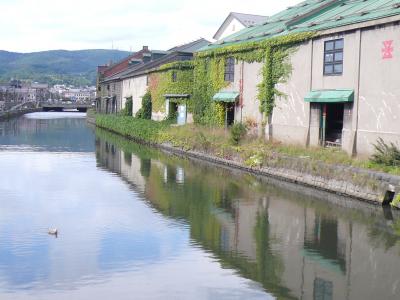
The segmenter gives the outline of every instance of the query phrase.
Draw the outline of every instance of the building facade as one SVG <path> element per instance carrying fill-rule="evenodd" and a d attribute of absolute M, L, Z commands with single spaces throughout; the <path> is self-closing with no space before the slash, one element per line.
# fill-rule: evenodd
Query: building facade
<path fill-rule="evenodd" d="M 248 62 L 240 60 L 226 61 L 225 65 L 232 64 L 232 75 L 225 67 L 225 78 L 228 74 L 229 85 L 219 92 L 234 94 L 233 117 L 235 122 L 243 122 L 249 120 L 257 124 L 260 132 L 264 130 L 267 138 L 287 143 L 311 146 L 322 146 L 339 147 L 351 154 L 368 155 L 373 152 L 375 144 L 380 137 L 387 142 L 400 143 L 400 89 L 397 72 L 400 68 L 400 4 L 376 0 L 372 9 L 370 1 L 307 1 L 269 18 L 266 24 L 244 30 L 203 50 L 208 51 L 228 46 L 243 45 L 249 40 L 263 41 L 257 36 L 268 36 L 272 39 L 290 37 L 292 33 L 313 32 L 314 36 L 296 45 L 286 61 L 292 69 L 287 79 L 279 82 L 275 87 L 282 95 L 275 96 L 275 106 L 271 115 L 260 114 L 259 86 L 261 82 L 264 62 Z"/>

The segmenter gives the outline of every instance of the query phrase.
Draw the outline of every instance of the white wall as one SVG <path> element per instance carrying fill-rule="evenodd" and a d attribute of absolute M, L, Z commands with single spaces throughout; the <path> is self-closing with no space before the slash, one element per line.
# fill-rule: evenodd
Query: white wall
<path fill-rule="evenodd" d="M 220 31 L 215 37 L 216 40 L 219 40 L 224 38 L 245 28 L 245 26 L 236 19 L 231 17 L 227 21 L 225 25 L 224 24 Z"/>
<path fill-rule="evenodd" d="M 132 111 L 133 117 L 141 107 L 142 98 L 146 92 L 147 88 L 147 75 L 143 75 L 145 76 L 134 77 L 136 78 L 130 78 L 124 79 L 123 84 L 123 91 L 122 96 L 124 100 L 124 102 L 127 98 L 132 97 Z"/>

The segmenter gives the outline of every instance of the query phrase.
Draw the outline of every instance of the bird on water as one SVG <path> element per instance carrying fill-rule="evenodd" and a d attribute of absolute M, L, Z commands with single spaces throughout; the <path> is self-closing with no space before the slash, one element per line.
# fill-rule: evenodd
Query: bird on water
<path fill-rule="evenodd" d="M 58 233 L 58 229 L 56 228 L 49 228 L 48 230 L 48 234 L 51 235 L 53 235 L 57 237 Z"/>

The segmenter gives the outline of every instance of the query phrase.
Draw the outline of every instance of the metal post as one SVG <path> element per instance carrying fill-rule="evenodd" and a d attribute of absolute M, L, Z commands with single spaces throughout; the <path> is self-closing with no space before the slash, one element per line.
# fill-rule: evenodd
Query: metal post
<path fill-rule="evenodd" d="M 322 146 L 325 147 L 326 137 L 326 125 L 327 109 L 327 104 L 323 104 L 322 121 Z"/>
<path fill-rule="evenodd" d="M 225 127 L 228 128 L 227 117 L 228 113 L 227 104 L 226 103 L 224 104 L 225 108 Z"/>

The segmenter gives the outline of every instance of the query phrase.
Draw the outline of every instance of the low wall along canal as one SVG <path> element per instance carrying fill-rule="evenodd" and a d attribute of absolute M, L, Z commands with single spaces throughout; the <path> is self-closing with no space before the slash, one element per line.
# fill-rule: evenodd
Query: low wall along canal
<path fill-rule="evenodd" d="M 275 159 L 266 161 L 262 167 L 249 167 L 238 161 L 225 159 L 197 151 L 187 150 L 173 146 L 167 143 L 153 143 L 131 135 L 130 139 L 139 143 L 145 144 L 177 154 L 188 157 L 199 159 L 217 164 L 234 168 L 251 173 L 275 178 L 315 188 L 316 189 L 350 197 L 359 200 L 372 203 L 378 205 L 388 205 L 394 202 L 400 209 L 400 202 L 393 201 L 400 196 L 400 176 L 393 175 L 376 171 L 363 169 L 350 166 L 331 164 L 312 160 L 307 157 L 292 157 L 281 155 L 276 152 Z M 92 124 L 96 125 L 95 119 L 91 115 L 88 121 Z M 104 129 L 119 134 L 118 130 L 113 130 L 112 128 L 102 127 Z"/>

